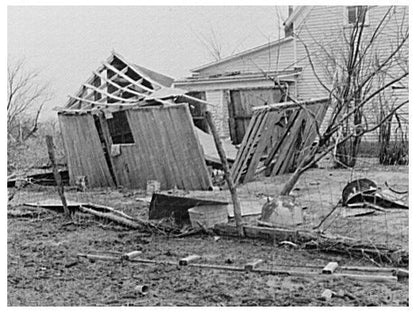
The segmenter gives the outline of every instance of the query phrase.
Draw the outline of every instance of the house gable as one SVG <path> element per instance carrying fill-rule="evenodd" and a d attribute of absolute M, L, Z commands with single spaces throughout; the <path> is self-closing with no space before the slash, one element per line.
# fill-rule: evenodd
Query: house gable
<path fill-rule="evenodd" d="M 216 62 L 212 63 L 193 69 L 192 72 L 197 73 L 201 76 L 207 76 L 229 72 L 239 72 L 243 73 L 284 70 L 290 69 L 293 65 L 293 38 L 289 37 L 284 39 L 268 43 L 253 49 L 251 49 Z"/>

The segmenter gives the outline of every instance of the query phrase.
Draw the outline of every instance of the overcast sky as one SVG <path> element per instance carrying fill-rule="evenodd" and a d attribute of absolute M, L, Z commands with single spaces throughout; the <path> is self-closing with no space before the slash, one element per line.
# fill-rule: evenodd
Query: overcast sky
<path fill-rule="evenodd" d="M 214 61 L 201 41 L 201 38 L 210 38 L 214 32 L 224 57 L 278 38 L 279 28 L 278 11 L 282 18 L 286 18 L 287 7 L 259 6 L 242 6 L 238 7 L 224 6 L 177 6 L 173 7 L 163 6 L 154 7 L 148 6 L 69 6 L 33 6 L 8 6 L 8 64 L 24 57 L 27 67 L 41 70 L 43 80 L 49 82 L 54 96 L 43 116 L 43 120 L 57 114 L 50 111 L 52 107 L 65 105 L 68 94 L 74 94 L 93 72 L 110 54 L 113 49 L 132 62 L 175 78 L 188 77 L 190 69 Z"/>

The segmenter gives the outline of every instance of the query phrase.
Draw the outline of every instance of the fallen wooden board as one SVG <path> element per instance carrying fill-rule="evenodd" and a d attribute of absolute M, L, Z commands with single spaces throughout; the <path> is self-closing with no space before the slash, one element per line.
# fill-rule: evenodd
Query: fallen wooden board
<path fill-rule="evenodd" d="M 291 241 L 308 240 L 312 238 L 316 238 L 318 236 L 311 232 L 306 231 L 294 230 L 279 228 L 270 228 L 255 226 L 247 225 L 243 225 L 244 230 L 246 238 L 251 238 L 273 240 L 287 240 Z M 214 228 L 215 232 L 221 235 L 238 236 L 235 226 L 230 224 L 217 224 Z"/>
<path fill-rule="evenodd" d="M 264 274 L 290 276 L 297 276 L 328 279 L 337 278 L 346 278 L 370 282 L 392 283 L 398 280 L 397 276 L 383 275 L 372 275 L 350 274 L 337 273 L 335 274 L 323 274 L 319 272 L 313 271 L 278 270 L 274 269 L 273 270 L 265 269 L 257 269 L 253 267 L 249 272 Z M 188 263 L 187 266 L 192 267 L 211 269 L 246 272 L 247 271 L 245 267 L 230 266 L 210 264 L 194 263 Z M 76 256 L 79 258 L 83 257 L 92 260 L 97 260 L 118 262 L 123 260 L 122 258 L 113 256 L 84 254 L 81 253 Z M 134 258 L 133 259 L 127 260 L 132 263 L 142 263 L 157 264 L 178 266 L 178 262 L 172 261 L 157 260 Z"/>
<path fill-rule="evenodd" d="M 53 200 L 46 200 L 33 203 L 26 203 L 22 204 L 25 206 L 32 207 L 39 207 L 48 209 L 53 210 L 59 212 L 64 212 L 64 209 L 61 201 L 59 200 L 51 199 Z M 87 203 L 69 201 L 68 200 L 67 205 L 70 211 L 74 211 L 78 209 L 80 206 L 87 205 Z"/>

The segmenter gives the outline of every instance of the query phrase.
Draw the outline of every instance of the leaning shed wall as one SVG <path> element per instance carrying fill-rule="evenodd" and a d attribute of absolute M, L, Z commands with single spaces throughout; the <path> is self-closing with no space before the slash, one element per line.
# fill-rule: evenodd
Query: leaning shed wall
<path fill-rule="evenodd" d="M 98 133 L 93 118 L 91 114 L 84 113 L 75 115 L 58 114 L 58 117 L 63 139 L 68 167 L 70 182 L 73 183 L 77 176 L 87 176 L 88 184 L 93 187 L 115 186 L 111 175 L 103 151 Z"/>
<path fill-rule="evenodd" d="M 212 188 L 211 180 L 205 162 L 202 148 L 195 133 L 190 112 L 186 103 L 169 106 L 151 107 L 127 110 L 126 114 L 134 139 L 134 144 L 120 144 L 120 154 L 111 158 L 116 178 L 117 184 L 132 188 L 145 188 L 148 180 L 158 180 L 161 184 L 161 189 L 170 189 L 175 187 L 188 190 L 206 190 Z"/>

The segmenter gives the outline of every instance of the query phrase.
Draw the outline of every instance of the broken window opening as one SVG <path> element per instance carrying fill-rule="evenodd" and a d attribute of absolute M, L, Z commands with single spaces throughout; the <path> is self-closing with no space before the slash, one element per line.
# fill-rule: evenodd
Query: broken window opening
<path fill-rule="evenodd" d="M 290 25 L 289 23 L 289 25 L 285 27 L 285 37 L 293 36 L 294 31 L 294 27 L 292 22 Z"/>
<path fill-rule="evenodd" d="M 205 117 L 205 113 L 207 110 L 206 104 L 198 103 L 196 102 L 188 105 L 192 116 L 194 125 L 203 131 L 207 133 L 210 133 L 209 127 Z M 188 92 L 187 95 L 201 100 L 206 101 L 206 92 L 204 91 L 197 91 L 195 92 Z"/>
<path fill-rule="evenodd" d="M 366 6 L 348 6 L 347 8 L 348 24 L 350 25 L 354 25 L 357 23 L 367 25 L 368 23 L 368 10 Z"/>
<path fill-rule="evenodd" d="M 127 118 L 125 110 L 112 113 L 113 118 L 107 120 L 108 125 L 113 144 L 130 144 L 135 143 L 133 137 Z"/>

